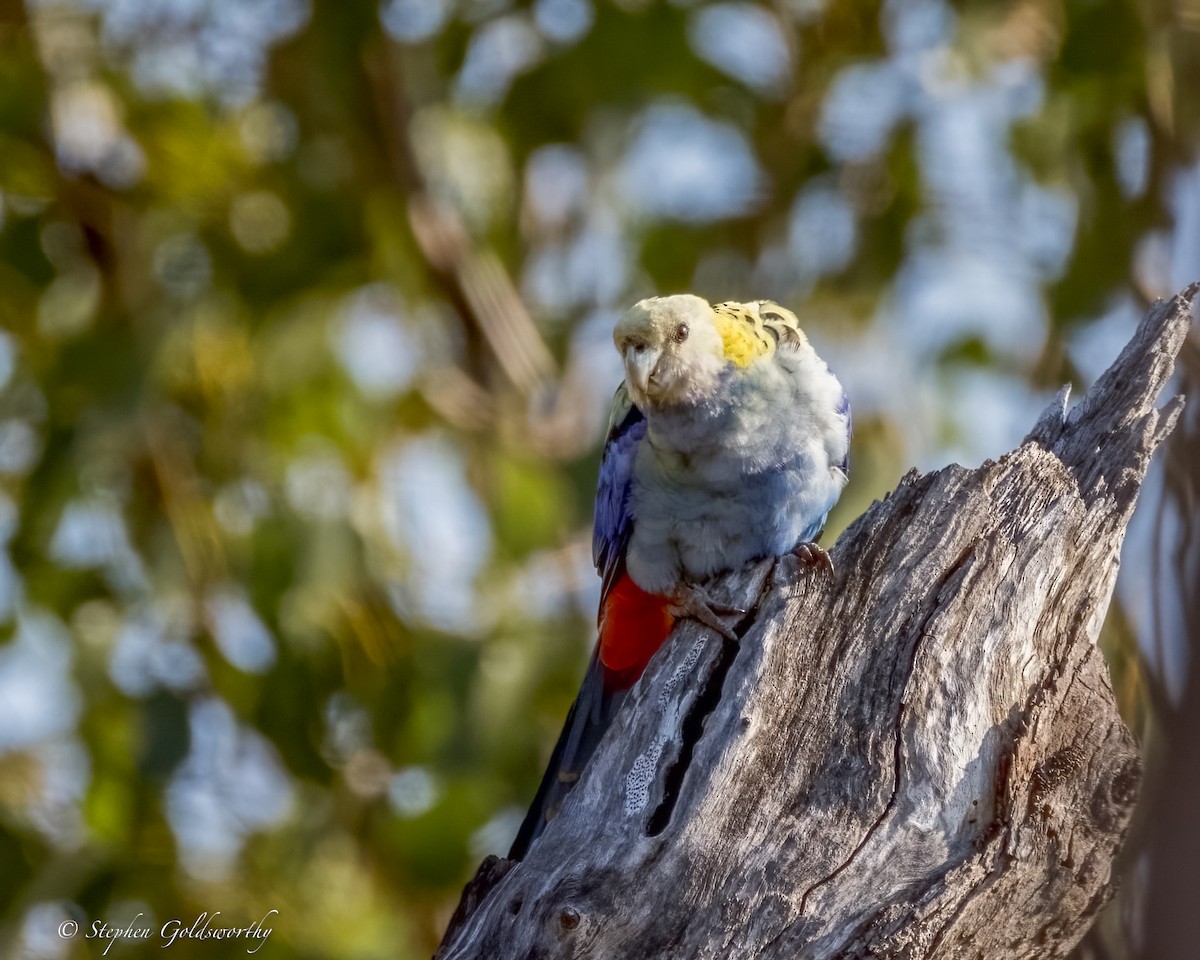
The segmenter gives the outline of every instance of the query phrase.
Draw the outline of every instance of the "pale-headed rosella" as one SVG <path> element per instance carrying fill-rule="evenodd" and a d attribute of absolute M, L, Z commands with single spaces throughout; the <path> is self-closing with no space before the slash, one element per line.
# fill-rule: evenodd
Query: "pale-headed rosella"
<path fill-rule="evenodd" d="M 668 635 L 677 617 L 692 617 L 730 637 L 727 615 L 736 612 L 715 605 L 700 585 L 717 573 L 737 569 L 751 560 L 795 552 L 811 565 L 829 567 L 828 557 L 814 542 L 847 481 L 851 424 L 849 403 L 841 384 L 811 347 L 794 314 L 771 301 L 711 304 L 690 294 L 640 300 L 617 324 L 613 335 L 627 374 L 614 400 L 595 502 L 593 557 L 602 578 L 598 646 L 537 794 L 509 855 L 520 860 L 579 776 L 624 697 Z"/>

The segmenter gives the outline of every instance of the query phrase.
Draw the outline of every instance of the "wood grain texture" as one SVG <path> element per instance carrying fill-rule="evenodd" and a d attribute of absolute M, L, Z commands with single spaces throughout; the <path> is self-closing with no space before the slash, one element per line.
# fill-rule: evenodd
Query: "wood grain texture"
<path fill-rule="evenodd" d="M 1068 414 L 1065 391 L 1017 450 L 973 470 L 954 465 L 926 476 L 912 472 L 853 524 L 832 548 L 835 576 L 805 568 L 791 558 L 754 565 L 718 581 L 716 592 L 751 611 L 730 642 L 694 623 L 682 624 L 635 688 L 575 790 L 522 864 L 489 867 L 489 881 L 449 932 L 440 958 L 511 958 L 1043 958 L 1064 956 L 1079 939 L 1111 891 L 1111 869 L 1137 795 L 1141 767 L 1136 747 L 1116 712 L 1104 662 L 1095 644 L 1111 596 L 1123 538 L 1150 456 L 1175 423 L 1182 398 L 1155 408 L 1189 324 L 1189 304 L 1200 285 L 1152 308 L 1118 361 Z"/>

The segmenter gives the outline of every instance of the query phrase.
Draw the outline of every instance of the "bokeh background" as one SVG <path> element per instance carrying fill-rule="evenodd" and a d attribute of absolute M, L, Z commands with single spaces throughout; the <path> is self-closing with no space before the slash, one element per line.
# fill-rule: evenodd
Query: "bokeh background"
<path fill-rule="evenodd" d="M 619 312 L 643 295 L 691 290 L 714 299 L 774 298 L 794 308 L 853 398 L 856 421 L 852 483 L 831 520 L 830 539 L 913 465 L 975 464 L 1016 444 L 1062 382 L 1085 388 L 1121 348 L 1146 303 L 1200 277 L 1200 0 L 780 0 L 776 3 L 565 0 L 0 0 L 0 959 L 99 957 L 99 944 L 57 937 L 60 921 L 189 920 L 205 910 L 242 923 L 279 910 L 261 958 L 427 958 L 478 859 L 507 848 L 572 698 L 592 641 L 598 588 L 590 563 L 591 499 L 608 400 L 621 372 L 609 333 Z M 1185 957 L 1160 943 L 1194 907 L 1200 757 L 1198 403 L 1152 473 L 1130 537 L 1104 641 L 1122 707 L 1151 758 L 1147 810 L 1126 860 L 1124 891 L 1081 951 L 1085 957 Z M 172 958 L 243 955 L 244 945 L 176 943 Z M 1182 388 L 1196 392 L 1200 363 L 1193 334 Z M 109 956 L 159 955 L 155 941 L 115 946 Z M 1145 823 L 1172 824 L 1166 842 Z"/>

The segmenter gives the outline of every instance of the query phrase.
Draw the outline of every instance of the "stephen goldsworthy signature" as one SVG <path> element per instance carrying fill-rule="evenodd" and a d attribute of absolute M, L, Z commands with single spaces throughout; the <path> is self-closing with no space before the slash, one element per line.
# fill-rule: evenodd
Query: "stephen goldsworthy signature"
<path fill-rule="evenodd" d="M 246 952 L 253 955 L 265 944 L 274 929 L 267 924 L 271 917 L 278 915 L 279 910 L 271 909 L 259 921 L 243 926 L 223 926 L 218 921 L 222 911 L 202 912 L 189 922 L 178 918 L 166 920 L 157 931 L 143 920 L 145 914 L 139 913 L 123 926 L 111 926 L 101 920 L 94 920 L 83 934 L 84 939 L 107 941 L 102 953 L 106 956 L 117 941 L 147 941 L 157 933 L 164 949 L 179 940 L 217 940 L 222 941 L 243 940 L 247 942 Z M 75 938 L 80 932 L 80 923 L 69 918 L 58 925 L 58 935 L 64 939 Z"/>

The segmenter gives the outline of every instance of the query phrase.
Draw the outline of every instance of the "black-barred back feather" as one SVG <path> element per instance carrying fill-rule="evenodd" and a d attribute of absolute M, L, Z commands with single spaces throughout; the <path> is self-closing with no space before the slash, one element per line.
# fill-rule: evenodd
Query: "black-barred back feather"
<path fill-rule="evenodd" d="M 798 346 L 807 341 L 795 314 L 770 300 L 757 301 L 759 318 L 766 330 L 775 337 L 776 341 L 793 346 Z"/>
<path fill-rule="evenodd" d="M 773 355 L 780 344 L 795 347 L 807 341 L 795 314 L 771 300 L 744 302 L 724 302 L 713 306 L 727 359 L 742 367 L 759 357 Z"/>

